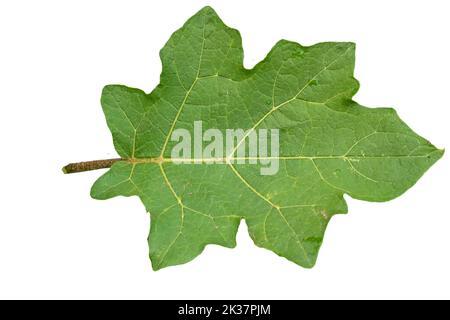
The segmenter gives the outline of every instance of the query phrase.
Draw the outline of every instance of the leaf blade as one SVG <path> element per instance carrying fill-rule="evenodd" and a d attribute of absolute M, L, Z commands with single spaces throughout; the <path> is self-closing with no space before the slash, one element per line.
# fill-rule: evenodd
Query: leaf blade
<path fill-rule="evenodd" d="M 241 220 L 245 220 L 254 243 L 309 269 L 315 264 L 327 225 L 333 215 L 348 212 L 344 194 L 367 201 L 388 201 L 408 190 L 444 153 L 412 131 L 391 108 L 369 109 L 351 100 L 360 85 L 353 75 L 355 45 L 351 43 L 321 43 L 308 47 L 284 40 L 277 43 L 265 58 L 251 70 L 243 68 L 243 50 L 239 32 L 226 26 L 209 6 L 189 19 L 183 27 L 174 33 L 160 53 L 163 66 L 160 84 L 148 95 L 140 90 L 121 86 L 106 86 L 102 95 L 102 104 L 117 152 L 125 159 L 115 165 L 93 185 L 91 196 L 98 199 L 107 199 L 116 196 L 138 195 L 151 215 L 151 227 L 149 236 L 150 256 L 154 270 L 187 262 L 199 255 L 209 243 L 231 248 L 236 245 L 235 236 Z M 203 130 L 214 128 L 224 131 L 229 128 L 247 128 L 247 134 L 237 144 L 244 143 L 247 135 L 259 129 L 280 129 L 280 171 L 275 176 L 264 176 L 259 173 L 262 165 L 224 164 L 176 165 L 170 158 L 170 151 L 176 143 L 169 138 L 174 131 L 182 128 L 193 134 L 193 122 L 202 119 Z M 238 156 L 236 147 L 223 160 Z"/>

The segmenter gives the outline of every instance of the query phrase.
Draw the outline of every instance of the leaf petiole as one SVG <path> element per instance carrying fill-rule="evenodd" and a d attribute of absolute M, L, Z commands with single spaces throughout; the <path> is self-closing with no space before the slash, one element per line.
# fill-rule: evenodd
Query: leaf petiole
<path fill-rule="evenodd" d="M 118 158 L 115 158 L 111 159 L 107 159 L 99 160 L 87 161 L 83 162 L 71 163 L 63 167 L 62 170 L 65 174 L 76 173 L 94 170 L 109 168 L 116 162 L 124 160 L 125 159 Z"/>

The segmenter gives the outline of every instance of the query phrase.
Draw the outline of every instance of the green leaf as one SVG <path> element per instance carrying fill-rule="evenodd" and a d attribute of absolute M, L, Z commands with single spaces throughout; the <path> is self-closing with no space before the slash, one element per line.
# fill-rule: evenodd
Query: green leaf
<path fill-rule="evenodd" d="M 186 22 L 184 26 L 173 34 L 160 53 L 163 67 L 159 85 L 149 95 L 140 90 L 118 85 L 109 85 L 104 88 L 101 101 L 108 125 L 112 133 L 115 148 L 124 160 L 116 163 L 93 186 L 91 196 L 97 199 L 106 199 L 117 196 L 139 196 L 151 216 L 151 226 L 149 238 L 150 256 L 154 269 L 185 263 L 199 255 L 208 243 L 232 248 L 236 245 L 235 235 L 242 218 L 247 223 L 250 235 L 256 245 L 270 250 L 304 267 L 312 267 L 315 263 L 327 224 L 333 215 L 348 212 L 343 194 L 366 201 L 387 201 L 400 195 L 413 185 L 431 165 L 442 156 L 443 152 L 415 133 L 401 120 L 393 109 L 364 107 L 351 100 L 360 85 L 353 76 L 355 44 L 351 43 L 321 43 L 307 47 L 284 40 L 277 43 L 264 60 L 250 70 L 243 68 L 243 51 L 239 32 L 226 26 L 210 7 L 205 7 Z M 170 153 L 176 142 L 171 141 L 171 134 L 180 127 L 193 133 L 193 122 L 203 120 L 203 129 L 216 128 L 223 131 L 229 128 L 260 129 L 279 129 L 280 142 L 279 171 L 274 175 L 260 175 L 261 164 L 174 164 Z"/>

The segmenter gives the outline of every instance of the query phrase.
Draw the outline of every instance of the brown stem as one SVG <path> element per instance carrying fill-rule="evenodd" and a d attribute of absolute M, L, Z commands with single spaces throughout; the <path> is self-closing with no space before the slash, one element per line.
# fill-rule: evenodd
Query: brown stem
<path fill-rule="evenodd" d="M 124 159 L 118 158 L 113 158 L 115 159 L 110 159 L 98 160 L 82 162 L 75 163 L 71 163 L 63 167 L 63 169 L 62 169 L 65 174 L 82 172 L 87 171 L 100 169 L 109 168 L 116 162 L 123 160 Z"/>

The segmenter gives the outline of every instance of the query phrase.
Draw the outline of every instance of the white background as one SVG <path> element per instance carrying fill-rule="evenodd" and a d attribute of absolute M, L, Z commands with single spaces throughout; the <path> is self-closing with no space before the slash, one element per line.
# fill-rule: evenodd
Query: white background
<path fill-rule="evenodd" d="M 308 45 L 324 41 L 354 41 L 357 45 L 356 77 L 360 80 L 361 88 L 355 98 L 361 104 L 373 107 L 392 106 L 413 129 L 441 148 L 450 147 L 449 103 L 450 43 L 448 35 L 450 6 L 448 1 L 229 1 L 1 1 L 0 9 L 0 298 L 155 298 L 159 299 L 234 298 L 300 299 L 327 298 L 450 298 L 450 214 L 449 205 L 450 155 L 446 154 L 414 187 L 401 197 L 388 203 L 367 203 L 347 198 L 350 213 L 332 218 L 316 267 L 306 270 L 266 250 L 253 246 L 243 222 L 239 230 L 237 248 L 232 250 L 210 245 L 196 260 L 184 265 L 153 272 L 148 259 L 147 235 L 149 227 L 149 218 L 138 198 L 117 198 L 106 201 L 95 201 L 88 196 L 91 185 L 102 172 L 63 175 L 60 168 L 68 162 L 106 158 L 116 156 L 99 102 L 102 86 L 116 82 L 150 91 L 157 85 L 161 68 L 158 53 L 171 34 L 204 5 L 212 5 L 227 25 L 240 29 L 245 53 L 245 66 L 249 68 L 262 59 L 278 39 L 284 38 Z"/>

